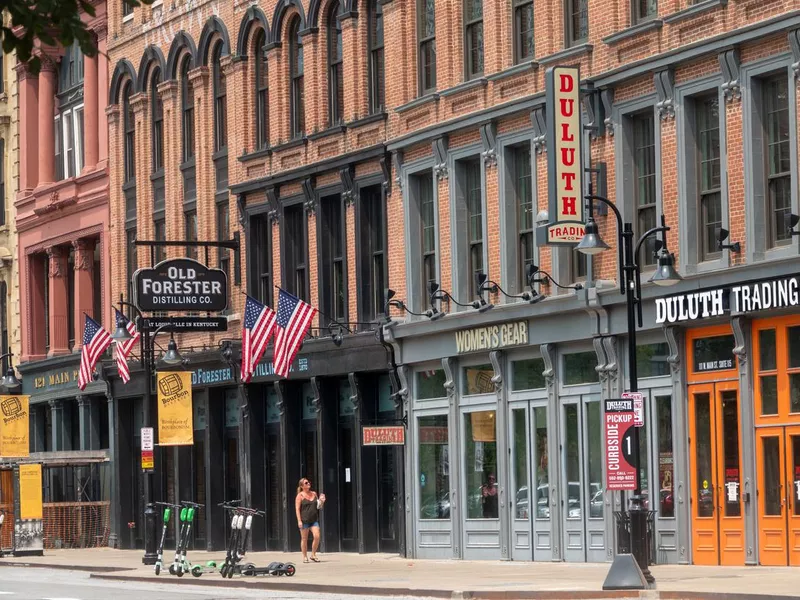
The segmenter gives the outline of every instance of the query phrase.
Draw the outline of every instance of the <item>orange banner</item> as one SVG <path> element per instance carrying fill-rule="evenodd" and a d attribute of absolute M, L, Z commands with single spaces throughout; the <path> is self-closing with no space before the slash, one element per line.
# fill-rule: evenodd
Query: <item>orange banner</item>
<path fill-rule="evenodd" d="M 157 372 L 159 436 L 158 441 L 160 446 L 192 445 L 194 440 L 193 421 L 191 371 L 179 371 L 177 372 Z"/>
<path fill-rule="evenodd" d="M 24 464 L 19 466 L 20 506 L 20 517 L 23 521 L 32 519 L 39 520 L 43 519 L 42 489 L 42 464 Z"/>
<path fill-rule="evenodd" d="M 29 396 L 0 396 L 0 457 L 29 457 Z"/>

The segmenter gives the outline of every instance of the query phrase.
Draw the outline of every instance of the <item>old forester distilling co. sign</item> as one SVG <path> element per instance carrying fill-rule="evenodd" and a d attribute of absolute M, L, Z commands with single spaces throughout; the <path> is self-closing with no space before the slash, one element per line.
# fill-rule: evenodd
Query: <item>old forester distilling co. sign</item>
<path fill-rule="evenodd" d="M 134 275 L 136 295 L 136 304 L 141 311 L 192 311 L 215 312 L 227 309 L 228 287 L 226 272 L 218 269 L 211 269 L 193 259 L 182 258 L 164 261 L 152 268 L 140 269 Z"/>

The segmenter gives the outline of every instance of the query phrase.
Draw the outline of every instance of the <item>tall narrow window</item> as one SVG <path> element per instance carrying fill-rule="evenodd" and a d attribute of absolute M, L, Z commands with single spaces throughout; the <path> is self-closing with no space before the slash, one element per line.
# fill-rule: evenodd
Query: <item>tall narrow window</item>
<path fill-rule="evenodd" d="M 532 187 L 531 156 L 531 147 L 528 142 L 515 148 L 513 156 L 514 164 L 514 190 L 516 198 L 518 233 L 519 239 L 518 243 L 519 289 L 523 289 L 527 285 L 526 274 L 527 266 L 534 263 L 534 222 L 535 218 L 534 209 Z"/>
<path fill-rule="evenodd" d="M 513 0 L 514 20 L 514 44 L 515 62 L 520 63 L 532 59 L 534 55 L 534 34 L 533 11 L 533 0 Z"/>
<path fill-rule="evenodd" d="M 431 282 L 437 281 L 437 254 L 435 220 L 434 180 L 432 172 L 428 172 L 417 176 L 418 196 L 418 202 L 420 214 L 422 267 L 422 293 L 425 300 L 422 306 L 427 306 L 428 289 Z"/>
<path fill-rule="evenodd" d="M 362 188 L 359 195 L 359 218 L 360 236 L 358 242 L 358 250 L 360 254 L 359 301 L 359 322 L 371 322 L 383 313 L 383 298 L 384 290 L 387 286 L 386 259 L 385 253 L 386 225 L 385 201 L 380 184 Z"/>
<path fill-rule="evenodd" d="M 191 210 L 184 213 L 185 229 L 185 240 L 188 242 L 194 242 L 198 241 L 198 220 L 196 210 Z M 189 258 L 196 259 L 198 258 L 198 250 L 197 246 L 188 245 L 185 249 L 186 256 Z"/>
<path fill-rule="evenodd" d="M 345 250 L 342 214 L 342 201 L 339 195 L 321 199 L 322 226 L 321 237 L 322 250 L 321 259 L 321 281 L 323 310 L 330 318 L 341 321 L 346 319 L 345 287 L 345 265 L 346 255 Z"/>
<path fill-rule="evenodd" d="M 702 246 L 701 259 L 707 260 L 718 256 L 717 239 L 722 223 L 719 114 L 718 99 L 716 95 L 701 99 L 696 102 L 697 136 L 698 148 L 697 157 L 697 170 L 699 182 L 700 216 L 700 233 Z"/>
<path fill-rule="evenodd" d="M 656 174 L 654 118 L 652 112 L 633 116 L 633 128 L 634 180 L 637 226 L 637 235 L 641 235 L 650 229 L 656 226 Z M 655 265 L 655 236 L 651 236 L 643 245 L 641 254 L 638 258 L 640 265 Z"/>
<path fill-rule="evenodd" d="M 272 223 L 268 217 L 259 217 L 252 220 L 253 243 L 249 246 L 252 254 L 250 288 L 250 293 L 261 302 L 269 306 L 272 302 L 272 277 L 271 273 L 272 253 L 272 242 L 271 237 Z"/>
<path fill-rule="evenodd" d="M 124 19 L 129 16 L 132 16 L 134 7 L 128 2 L 123 0 L 122 5 L 122 11 L 123 19 Z"/>
<path fill-rule="evenodd" d="M 194 132 L 194 97 L 193 86 L 188 74 L 189 73 L 191 61 L 188 55 L 184 60 L 181 67 L 181 98 L 182 120 L 182 159 L 184 163 L 189 161 L 195 155 Z"/>
<path fill-rule="evenodd" d="M 123 91 L 123 112 L 125 136 L 124 151 L 124 177 L 126 183 L 135 180 L 135 119 L 130 99 L 132 94 L 133 86 L 131 82 L 128 82 Z"/>
<path fill-rule="evenodd" d="M 225 241 L 229 239 L 230 233 L 230 214 L 228 201 L 224 202 L 218 202 L 216 206 L 217 237 L 219 241 Z M 225 272 L 229 281 L 231 280 L 230 255 L 230 250 L 226 248 L 218 248 L 218 260 L 219 268 Z M 230 298 L 231 286 L 229 283 L 228 288 L 228 305 L 230 310 Z"/>
<path fill-rule="evenodd" d="M 269 125 L 268 96 L 269 92 L 268 87 L 269 80 L 268 75 L 268 66 L 266 52 L 264 48 L 266 39 L 264 30 L 259 30 L 256 35 L 254 46 L 255 61 L 256 99 L 256 149 L 267 149 L 269 142 Z"/>
<path fill-rule="evenodd" d="M 435 20 L 435 0 L 417 0 L 418 75 L 419 81 L 420 95 L 435 91 L 436 87 L 436 43 Z"/>
<path fill-rule="evenodd" d="M 305 224 L 306 220 L 302 204 L 297 204 L 285 208 L 284 213 L 282 239 L 286 240 L 284 247 L 284 263 L 286 271 L 284 275 L 284 284 L 286 289 L 304 301 L 308 301 L 306 261 L 306 229 Z"/>
<path fill-rule="evenodd" d="M 575 45 L 586 41 L 588 37 L 588 0 L 566 0 L 567 14 L 565 20 L 567 24 L 566 38 L 569 46 Z"/>
<path fill-rule="evenodd" d="M 465 57 L 466 78 L 468 79 L 479 76 L 483 74 L 484 66 L 483 29 L 483 12 L 482 8 L 483 0 L 465 0 L 464 9 L 465 45 L 464 43 Z"/>
<path fill-rule="evenodd" d="M 156 68 L 153 73 L 151 81 L 151 87 L 150 91 L 152 128 L 153 172 L 157 172 L 164 168 L 163 141 L 163 122 L 164 118 L 163 109 L 163 103 L 157 88 L 161 81 L 161 74 L 160 69 Z"/>
<path fill-rule="evenodd" d="M 0 226 L 5 225 L 6 223 L 6 206 L 5 165 L 6 152 L 5 149 L 5 139 L 0 139 Z"/>
<path fill-rule="evenodd" d="M 342 31 L 339 19 L 340 7 L 339 3 L 334 3 L 330 9 L 327 34 L 328 38 L 328 55 L 329 77 L 328 85 L 329 101 L 329 125 L 333 126 L 343 121 L 344 103 L 342 50 Z"/>
<path fill-rule="evenodd" d="M 66 50 L 60 64 L 57 96 L 58 102 L 58 112 L 56 126 L 59 130 L 56 139 L 56 157 L 60 164 L 56 164 L 56 170 L 53 175 L 58 179 L 75 177 L 79 175 L 83 167 L 84 116 L 83 111 L 83 56 L 77 42 Z"/>
<path fill-rule="evenodd" d="M 223 46 L 222 42 L 218 42 L 214 48 L 212 56 L 212 70 L 214 102 L 214 132 L 215 152 L 219 152 L 227 148 L 227 95 L 226 78 L 222 70 L 221 63 L 222 52 Z"/>
<path fill-rule="evenodd" d="M 383 111 L 385 104 L 384 44 L 384 38 L 382 4 L 379 0 L 370 0 L 368 7 L 368 32 L 370 112 L 374 114 Z"/>
<path fill-rule="evenodd" d="M 483 249 L 484 244 L 483 225 L 483 207 L 481 177 L 481 165 L 480 158 L 464 162 L 464 186 L 463 190 L 467 214 L 468 269 L 469 283 L 468 287 L 470 300 L 477 295 L 475 275 L 480 272 L 484 272 Z"/>
<path fill-rule="evenodd" d="M 632 13 L 633 15 L 632 24 L 634 24 L 648 20 L 656 17 L 658 12 L 657 4 L 657 0 L 632 0 Z"/>
<path fill-rule="evenodd" d="M 300 21 L 295 17 L 289 29 L 291 94 L 290 99 L 291 114 L 290 116 L 292 137 L 301 137 L 305 131 L 304 84 L 304 63 L 302 39 L 299 34 Z"/>
<path fill-rule="evenodd" d="M 129 298 L 133 297 L 134 274 L 138 268 L 137 246 L 135 245 L 136 235 L 136 230 L 135 226 L 127 227 L 125 232 L 126 252 L 126 280 L 128 284 L 127 294 Z M 127 315 L 133 317 L 133 309 L 128 306 Z"/>
<path fill-rule="evenodd" d="M 166 224 L 164 219 L 158 219 L 154 221 L 154 241 L 166 241 Z M 166 260 L 166 246 L 155 246 L 155 258 L 156 264 Z"/>
<path fill-rule="evenodd" d="M 763 94 L 765 110 L 765 126 L 764 139 L 766 144 L 767 168 L 767 214 L 769 248 L 789 243 L 792 239 L 789 230 L 789 219 L 791 212 L 790 131 L 789 100 L 789 88 L 786 76 L 782 74 L 766 81 Z"/>

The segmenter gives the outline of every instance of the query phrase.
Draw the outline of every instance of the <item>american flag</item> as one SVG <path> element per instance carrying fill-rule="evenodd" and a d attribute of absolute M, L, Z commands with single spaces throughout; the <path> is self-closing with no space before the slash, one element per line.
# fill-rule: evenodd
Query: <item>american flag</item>
<path fill-rule="evenodd" d="M 116 323 L 117 327 L 124 326 L 131 335 L 131 339 L 116 342 L 116 361 L 120 378 L 122 379 L 123 383 L 127 383 L 130 379 L 130 373 L 127 362 L 128 357 L 134 346 L 140 338 L 140 334 L 136 329 L 135 325 L 124 315 L 115 308 Z"/>
<path fill-rule="evenodd" d="M 285 378 L 289 371 L 290 366 L 301 346 L 304 338 L 317 311 L 316 309 L 280 288 L 277 316 L 277 327 L 273 361 L 275 374 Z"/>
<path fill-rule="evenodd" d="M 249 382 L 258 364 L 275 329 L 276 323 L 276 313 L 270 308 L 247 295 L 246 300 L 244 323 L 242 331 L 242 352 L 241 379 L 243 383 Z"/>
<path fill-rule="evenodd" d="M 111 343 L 112 339 L 109 333 L 102 328 L 99 324 L 86 314 L 82 344 L 78 386 L 80 390 L 84 390 L 86 386 L 92 379 L 92 374 L 95 364 Z"/>

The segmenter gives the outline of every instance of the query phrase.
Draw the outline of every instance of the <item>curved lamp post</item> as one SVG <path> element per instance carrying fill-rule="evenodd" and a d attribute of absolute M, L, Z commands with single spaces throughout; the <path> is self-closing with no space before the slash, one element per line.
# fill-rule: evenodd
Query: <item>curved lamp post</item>
<path fill-rule="evenodd" d="M 7 371 L 0 379 L 0 392 L 7 395 L 11 395 L 19 393 L 21 389 L 22 383 L 16 376 L 15 370 L 10 359 Z M 14 352 L 9 352 L 4 354 L 0 355 L 0 361 L 5 358 L 10 358 L 14 356 Z"/>
<path fill-rule="evenodd" d="M 624 223 L 618 208 L 606 198 L 592 193 L 590 187 L 590 193 L 586 196 L 588 212 L 585 234 L 576 249 L 587 255 L 597 255 L 611 248 L 602 240 L 593 216 L 593 202 L 600 201 L 610 207 L 617 219 L 617 241 L 620 287 L 620 292 L 626 296 L 628 335 L 628 352 L 630 392 L 638 392 L 638 377 L 636 359 L 636 327 L 642 325 L 641 286 L 641 268 L 637 261 L 642 245 L 649 237 L 661 233 L 662 238 L 657 244 L 657 263 L 655 272 L 649 281 L 660 286 L 671 286 L 683 280 L 674 267 L 674 257 L 667 249 L 667 232 L 671 229 L 666 225 L 664 215 L 661 215 L 661 225 L 653 228 L 644 233 L 634 245 L 634 231 L 631 223 Z M 630 521 L 631 551 L 648 583 L 653 584 L 655 580 L 649 570 L 649 547 L 647 541 L 647 512 L 641 492 L 640 469 L 641 458 L 639 428 L 634 426 L 633 437 L 636 487 L 630 501 Z"/>

